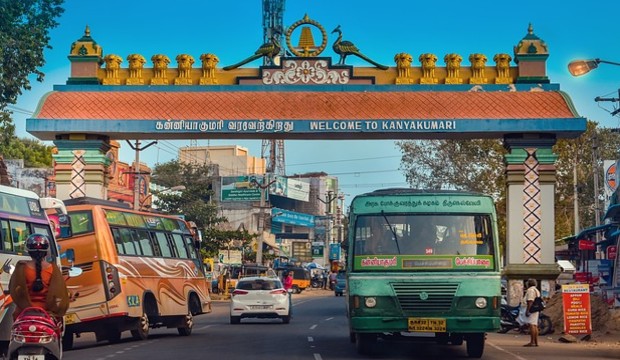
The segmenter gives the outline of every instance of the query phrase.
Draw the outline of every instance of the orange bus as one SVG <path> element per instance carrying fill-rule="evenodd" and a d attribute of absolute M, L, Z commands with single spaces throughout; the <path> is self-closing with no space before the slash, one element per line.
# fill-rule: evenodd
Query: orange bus
<path fill-rule="evenodd" d="M 147 212 L 132 211 L 122 203 L 88 198 L 78 198 L 64 201 L 72 224 L 68 237 L 59 238 L 59 247 L 64 250 L 72 249 L 76 257 L 72 266 L 81 268 L 83 272 L 81 276 L 69 279 L 67 284 L 75 295 L 65 319 L 66 325 L 63 343 L 65 349 L 72 349 L 74 336 L 86 332 L 94 332 L 98 341 L 107 340 L 113 343 L 120 340 L 122 331 L 130 330 L 133 338 L 143 340 L 148 338 L 149 329 L 158 327 L 177 328 L 179 335 L 190 336 L 193 325 L 193 316 L 211 312 L 210 283 L 207 279 L 202 262 L 199 257 L 199 240 L 196 232 L 189 223 L 178 217 Z"/>

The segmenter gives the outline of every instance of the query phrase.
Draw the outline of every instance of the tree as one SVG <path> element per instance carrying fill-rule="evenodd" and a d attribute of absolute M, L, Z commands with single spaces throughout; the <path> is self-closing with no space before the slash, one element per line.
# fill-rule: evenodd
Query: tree
<path fill-rule="evenodd" d="M 213 180 L 211 168 L 207 165 L 182 163 L 176 160 L 161 164 L 157 164 L 153 170 L 152 182 L 168 188 L 180 185 L 185 186 L 185 190 L 178 192 L 171 192 L 163 191 L 156 194 L 158 199 L 155 203 L 159 210 L 169 213 L 184 214 L 187 221 L 194 221 L 203 234 L 202 254 L 206 257 L 212 257 L 217 255 L 219 250 L 232 246 L 242 249 L 246 248 L 252 238 L 256 236 L 244 230 L 224 230 L 219 227 L 220 224 L 225 223 L 227 219 L 218 215 L 218 204 L 212 201 L 213 194 L 212 185 Z M 232 240 L 237 240 L 235 245 Z"/>
<path fill-rule="evenodd" d="M 416 140 L 400 141 L 396 143 L 402 150 L 401 168 L 405 173 L 407 181 L 412 187 L 438 189 L 452 189 L 482 192 L 490 195 L 495 199 L 499 218 L 500 242 L 505 245 L 506 195 L 504 156 L 506 152 L 501 139 L 487 139 L 483 140 Z M 618 146 L 620 135 L 610 129 L 599 128 L 597 123 L 588 120 L 586 132 L 576 139 L 559 139 L 553 150 L 558 156 L 556 163 L 555 221 L 555 238 L 559 239 L 573 234 L 574 220 L 574 193 L 573 170 L 576 165 L 578 176 L 578 186 L 579 215 L 581 222 L 581 228 L 593 226 L 595 222 L 594 210 L 594 171 L 601 171 L 603 159 L 618 159 L 620 155 Z M 598 138 L 597 156 L 593 157 L 592 138 Z M 599 186 L 599 196 L 602 195 L 603 186 Z"/>
<path fill-rule="evenodd" d="M 59 23 L 55 20 L 65 11 L 61 6 L 65 0 L 9 0 L 0 2 L 0 129 L 2 129 L 2 141 L 6 144 L 15 132 L 8 106 L 16 103 L 18 96 L 22 94 L 22 90 L 31 90 L 29 76 L 34 73 L 37 81 L 42 82 L 45 74 L 39 69 L 45 64 L 43 50 L 50 47 L 49 29 L 55 28 Z"/>

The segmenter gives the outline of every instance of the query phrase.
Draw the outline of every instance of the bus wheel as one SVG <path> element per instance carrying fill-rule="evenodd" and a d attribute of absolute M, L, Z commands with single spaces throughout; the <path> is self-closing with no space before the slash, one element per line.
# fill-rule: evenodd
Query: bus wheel
<path fill-rule="evenodd" d="M 133 330 L 131 330 L 132 337 L 136 340 L 144 340 L 148 339 L 149 329 L 149 320 L 147 315 L 144 311 L 142 315 L 139 319 L 137 323 L 137 328 Z"/>
<path fill-rule="evenodd" d="M 191 334 L 193 326 L 193 316 L 191 312 L 188 313 L 188 314 L 184 316 L 183 325 L 185 326 L 179 327 L 177 328 L 179 335 L 184 336 L 188 336 Z"/>
<path fill-rule="evenodd" d="M 475 333 L 467 335 L 466 340 L 466 345 L 468 357 L 473 358 L 480 358 L 483 354 L 485 342 L 485 333 Z"/>
<path fill-rule="evenodd" d="M 73 348 L 74 340 L 74 334 L 70 332 L 65 331 L 62 338 L 62 345 L 63 351 L 66 350 L 70 350 Z"/>
<path fill-rule="evenodd" d="M 361 355 L 369 355 L 373 352 L 377 339 L 376 334 L 360 333 L 355 333 L 355 341 L 357 352 Z"/>

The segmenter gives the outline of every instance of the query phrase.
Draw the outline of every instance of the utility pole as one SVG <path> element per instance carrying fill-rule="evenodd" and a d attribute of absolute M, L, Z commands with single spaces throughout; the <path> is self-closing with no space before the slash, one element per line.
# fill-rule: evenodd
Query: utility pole
<path fill-rule="evenodd" d="M 265 184 L 265 177 L 263 175 L 262 184 L 260 184 L 254 180 L 255 185 L 259 187 L 261 196 L 260 199 L 259 229 L 260 233 L 257 243 L 256 260 L 257 265 L 262 265 L 263 259 L 263 247 L 265 228 L 265 218 L 266 200 L 268 188 L 276 181 L 274 179 L 267 184 Z"/>
<path fill-rule="evenodd" d="M 144 150 L 152 145 L 157 144 L 157 140 L 152 142 L 143 147 L 140 147 L 140 141 L 136 139 L 135 146 L 130 143 L 129 140 L 125 140 L 128 144 L 135 152 L 135 157 L 134 180 L 134 199 L 133 210 L 139 210 L 140 208 L 139 194 L 140 194 L 139 188 L 141 175 L 140 164 L 140 151 Z"/>
<path fill-rule="evenodd" d="M 578 188 L 577 163 L 578 165 L 577 158 L 577 153 L 575 150 L 574 159 L 573 170 L 574 192 L 574 234 L 575 236 L 580 233 L 579 216 Z"/>

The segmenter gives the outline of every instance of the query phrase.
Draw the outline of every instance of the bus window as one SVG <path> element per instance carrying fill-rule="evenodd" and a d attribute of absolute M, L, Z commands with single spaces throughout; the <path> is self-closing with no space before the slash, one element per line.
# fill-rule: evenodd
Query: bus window
<path fill-rule="evenodd" d="M 197 259 L 198 258 L 195 245 L 194 238 L 191 236 L 185 236 L 185 242 L 189 253 L 189 257 L 193 259 Z"/>
<path fill-rule="evenodd" d="M 119 233 L 119 229 L 111 229 L 113 235 L 114 241 L 116 248 L 118 254 L 125 254 L 124 243 L 123 245 L 122 239 Z"/>
<path fill-rule="evenodd" d="M 136 234 L 137 236 L 138 241 L 142 251 L 141 253 L 144 255 L 149 256 L 153 256 L 154 254 L 153 249 L 148 231 L 144 230 L 137 230 Z"/>
<path fill-rule="evenodd" d="M 11 220 L 10 225 L 13 243 L 13 248 L 15 252 L 25 253 L 25 243 L 26 239 L 30 234 L 29 230 L 26 223 L 19 221 Z"/>
<path fill-rule="evenodd" d="M 12 251 L 13 247 L 12 246 L 12 241 L 10 237 L 10 232 L 8 224 L 8 221 L 2 219 L 1 224 L 2 228 L 1 230 L 2 232 L 3 250 L 8 251 Z"/>
<path fill-rule="evenodd" d="M 172 234 L 172 238 L 176 247 L 176 249 L 178 257 L 183 258 L 188 258 L 188 254 L 187 251 L 182 235 L 178 234 Z"/>
<path fill-rule="evenodd" d="M 85 233 L 93 232 L 94 230 L 92 218 L 92 212 L 88 211 L 84 211 L 82 212 L 72 212 L 69 214 L 71 218 L 71 231 L 72 235 L 84 234 Z"/>
<path fill-rule="evenodd" d="M 119 231 L 120 236 L 125 248 L 125 254 L 132 255 L 136 255 L 138 254 L 132 235 L 132 231 L 129 229 L 124 228 L 120 228 Z"/>
<path fill-rule="evenodd" d="M 172 251 L 169 245 L 168 240 L 165 234 L 166 233 L 159 232 L 155 233 L 156 237 L 156 241 L 158 245 L 161 252 L 161 256 L 166 257 L 173 257 Z"/>

